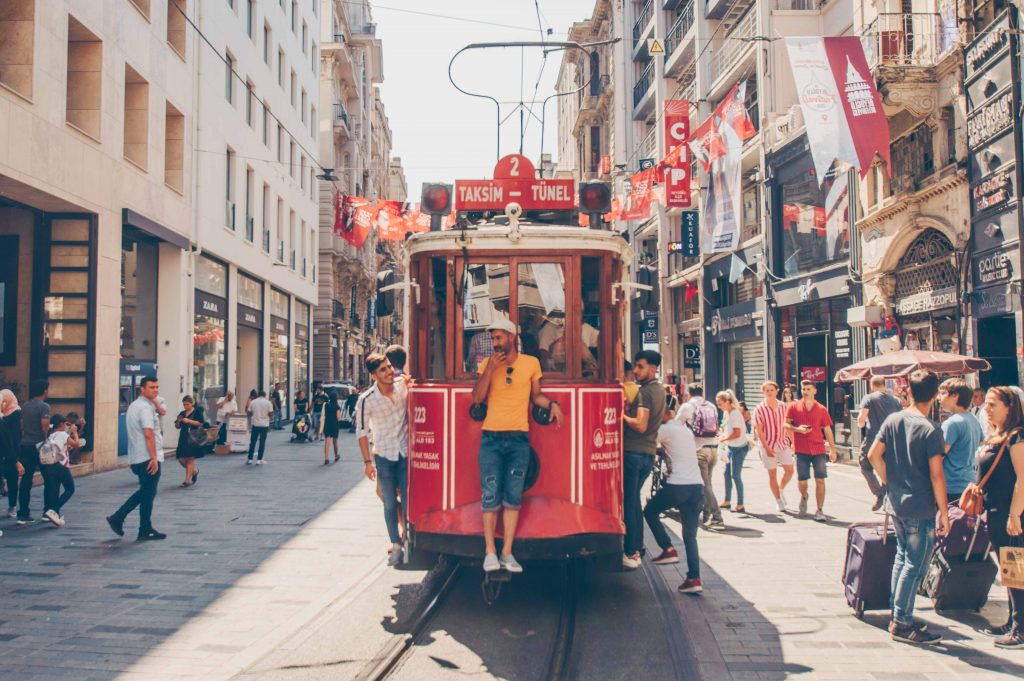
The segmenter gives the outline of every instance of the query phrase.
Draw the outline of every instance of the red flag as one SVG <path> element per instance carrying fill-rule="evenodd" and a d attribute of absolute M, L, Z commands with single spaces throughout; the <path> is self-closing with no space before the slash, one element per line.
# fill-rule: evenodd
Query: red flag
<path fill-rule="evenodd" d="M 622 200 L 617 197 L 612 199 L 610 212 L 605 214 L 604 217 L 605 221 L 612 222 L 621 219 L 622 207 Z"/>
<path fill-rule="evenodd" d="M 406 211 L 403 202 L 397 201 L 378 201 L 373 224 L 382 240 L 399 241 L 404 240 L 406 231 Z"/>
<path fill-rule="evenodd" d="M 635 173 L 631 179 L 631 188 L 629 205 L 622 213 L 621 220 L 644 220 L 649 218 L 651 214 L 651 204 L 653 197 L 653 191 L 654 167 Z"/>
<path fill-rule="evenodd" d="M 720 103 L 712 115 L 692 132 L 690 144 L 691 150 L 704 164 L 705 170 L 709 170 L 711 163 L 726 154 L 726 146 L 722 137 L 718 130 L 720 123 L 724 123 L 732 127 L 742 142 L 757 134 L 757 129 L 747 114 L 745 106 L 746 81 L 736 85 Z"/>
<path fill-rule="evenodd" d="M 695 284 L 691 282 L 686 282 L 684 290 L 684 302 L 689 303 L 692 299 L 698 295 L 698 288 Z"/>
<path fill-rule="evenodd" d="M 376 207 L 367 201 L 367 202 L 354 207 L 352 220 L 350 229 L 346 229 L 343 220 L 342 229 L 340 235 L 347 241 L 356 248 L 360 248 L 366 241 L 373 225 L 374 218 L 376 211 Z M 354 199 L 358 197 L 344 197 L 347 199 Z"/>
<path fill-rule="evenodd" d="M 882 107 L 881 99 L 868 67 L 860 38 L 852 36 L 823 38 L 824 47 L 839 93 L 841 102 L 857 154 L 862 178 L 872 166 L 876 152 L 886 164 L 887 170 L 891 171 L 890 138 L 888 121 Z"/>

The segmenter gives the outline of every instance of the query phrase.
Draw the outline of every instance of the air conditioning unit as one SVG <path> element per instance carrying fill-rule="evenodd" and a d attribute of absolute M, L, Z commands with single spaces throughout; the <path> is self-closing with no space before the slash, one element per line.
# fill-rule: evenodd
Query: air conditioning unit
<path fill-rule="evenodd" d="M 852 327 L 857 328 L 864 328 L 880 324 L 883 317 L 883 311 L 881 306 L 872 305 L 864 306 L 852 307 L 847 310 L 847 324 Z"/>

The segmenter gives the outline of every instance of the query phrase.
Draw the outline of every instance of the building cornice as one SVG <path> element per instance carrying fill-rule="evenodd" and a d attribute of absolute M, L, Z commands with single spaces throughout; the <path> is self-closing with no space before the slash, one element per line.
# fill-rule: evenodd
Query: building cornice
<path fill-rule="evenodd" d="M 886 200 L 880 208 L 857 221 L 856 226 L 862 232 L 882 224 L 892 218 L 903 213 L 910 213 L 913 217 L 920 214 L 920 204 L 959 187 L 967 185 L 967 175 L 965 169 L 959 168 L 954 171 L 929 183 L 924 187 L 916 192 L 899 194 Z"/>

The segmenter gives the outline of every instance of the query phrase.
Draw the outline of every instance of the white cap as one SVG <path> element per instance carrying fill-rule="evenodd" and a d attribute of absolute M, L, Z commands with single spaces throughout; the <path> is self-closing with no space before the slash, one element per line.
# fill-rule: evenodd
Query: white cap
<path fill-rule="evenodd" d="M 510 334 L 514 335 L 518 334 L 517 326 L 510 320 L 506 318 L 500 318 L 490 324 L 487 328 L 489 331 L 498 330 L 504 331 Z"/>

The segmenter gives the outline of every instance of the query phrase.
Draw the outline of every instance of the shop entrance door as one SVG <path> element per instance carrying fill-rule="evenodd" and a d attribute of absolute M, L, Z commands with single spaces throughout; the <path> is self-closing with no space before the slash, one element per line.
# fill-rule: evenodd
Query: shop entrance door
<path fill-rule="evenodd" d="M 981 387 L 986 388 L 995 385 L 1020 385 L 1015 352 L 1017 334 L 1013 316 L 1006 316 L 983 319 L 978 322 L 978 355 L 990 362 L 992 370 L 980 373 Z"/>
<path fill-rule="evenodd" d="M 262 376 L 263 372 L 262 348 L 263 344 L 262 333 L 259 329 L 238 325 L 237 330 L 238 339 L 237 352 L 237 382 L 236 389 L 240 395 L 248 395 L 250 390 L 254 389 L 258 390 L 265 389 Z"/>
<path fill-rule="evenodd" d="M 826 406 L 834 423 L 833 429 L 838 444 L 848 444 L 850 437 L 848 384 L 834 383 L 833 376 L 837 368 L 832 358 L 832 350 L 828 334 L 803 335 L 797 339 L 797 363 L 799 380 L 811 380 L 816 384 L 816 400 Z M 794 397 L 799 399 L 799 391 Z"/>

